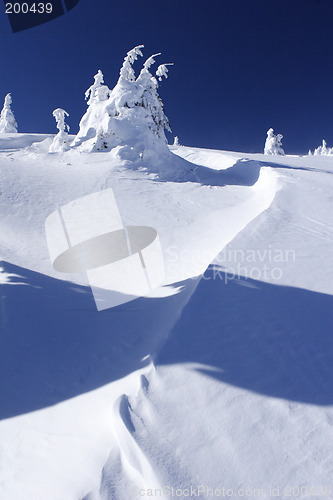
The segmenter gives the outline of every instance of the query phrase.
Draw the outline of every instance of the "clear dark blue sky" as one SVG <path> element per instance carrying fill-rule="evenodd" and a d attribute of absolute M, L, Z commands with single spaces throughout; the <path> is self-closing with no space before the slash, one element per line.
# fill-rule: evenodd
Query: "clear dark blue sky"
<path fill-rule="evenodd" d="M 162 82 L 160 92 L 174 134 L 179 136 L 182 144 L 203 147 L 253 152 L 262 150 L 267 130 L 270 126 L 284 135 L 283 145 L 288 154 L 305 153 L 325 139 L 333 147 L 333 0 L 111 0 L 80 0 L 79 4 L 67 14 L 39 27 L 13 34 L 2 3 L 0 19 L 1 66 L 0 79 L 0 96 L 1 102 L 7 92 L 12 92 L 14 110 L 21 132 L 56 132 L 52 111 L 57 107 L 64 107 L 70 114 L 69 122 L 72 133 L 77 133 L 79 120 L 87 108 L 83 94 L 93 81 L 93 76 L 99 68 L 104 72 L 106 84 L 111 88 L 115 85 L 124 54 L 135 45 L 145 44 L 144 56 L 162 51 L 160 62 L 174 62 L 167 81 Z"/>

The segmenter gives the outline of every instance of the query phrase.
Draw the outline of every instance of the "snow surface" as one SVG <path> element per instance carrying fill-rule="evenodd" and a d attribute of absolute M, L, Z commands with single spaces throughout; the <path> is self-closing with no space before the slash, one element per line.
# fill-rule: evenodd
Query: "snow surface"
<path fill-rule="evenodd" d="M 333 380 L 333 257 L 333 159 L 328 156 L 270 156 L 171 146 L 162 172 L 131 165 L 112 152 L 86 154 L 75 150 L 62 154 L 47 154 L 53 136 L 6 134 L 0 135 L 0 257 L 1 321 L 0 498 L 8 500 L 99 500 L 161 497 L 160 488 L 169 487 L 178 498 L 207 498 L 207 488 L 218 489 L 228 498 L 288 498 L 289 487 L 303 488 L 301 498 L 332 498 Z M 64 276 L 52 269 L 47 249 L 44 226 L 46 217 L 59 207 L 75 199 L 112 186 L 124 223 L 156 227 L 162 244 L 166 269 L 165 283 L 147 297 L 98 313 L 85 275 Z"/>

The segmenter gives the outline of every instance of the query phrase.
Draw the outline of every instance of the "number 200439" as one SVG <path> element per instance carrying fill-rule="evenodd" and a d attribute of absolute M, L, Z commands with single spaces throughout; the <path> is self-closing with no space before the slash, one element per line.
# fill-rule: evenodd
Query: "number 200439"
<path fill-rule="evenodd" d="M 6 3 L 6 13 L 9 14 L 51 14 L 53 9 L 52 3 L 45 3 L 39 2 L 41 3 L 34 3 L 29 6 L 28 3 Z"/>

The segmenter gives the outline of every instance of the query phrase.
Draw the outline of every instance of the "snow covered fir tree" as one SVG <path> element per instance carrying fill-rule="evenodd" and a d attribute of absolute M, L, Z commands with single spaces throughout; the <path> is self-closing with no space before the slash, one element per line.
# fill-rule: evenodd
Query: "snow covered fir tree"
<path fill-rule="evenodd" d="M 89 152 L 113 150 L 122 159 L 134 162 L 141 162 L 160 161 L 162 157 L 170 155 L 164 130 L 171 131 L 168 120 L 164 112 L 163 102 L 158 94 L 159 81 L 168 76 L 168 64 L 163 64 L 158 67 L 154 76 L 149 69 L 155 63 L 155 59 L 160 53 L 147 58 L 137 78 L 134 73 L 133 64 L 138 58 L 143 56 L 142 51 L 143 45 L 139 45 L 127 53 L 122 66 L 117 84 L 112 91 L 105 85 L 103 75 L 100 70 L 95 76 L 95 82 L 86 93 L 88 107 L 87 111 L 80 121 L 79 131 L 73 142 L 71 147 L 77 147 L 82 151 Z"/>
<path fill-rule="evenodd" d="M 325 140 L 323 138 L 322 145 L 315 149 L 313 153 L 313 155 L 332 155 L 333 153 L 333 148 L 331 147 L 327 147 L 327 144 Z M 310 149 L 309 151 L 309 155 L 312 155 L 312 151 Z"/>
<path fill-rule="evenodd" d="M 65 122 L 65 117 L 70 115 L 62 108 L 58 108 L 53 111 L 53 115 L 56 121 L 56 125 L 59 131 L 57 135 L 55 136 L 51 145 L 48 151 L 52 153 L 59 152 L 63 152 L 69 150 L 68 137 L 69 126 Z"/>
<path fill-rule="evenodd" d="M 18 133 L 18 126 L 13 112 L 11 108 L 12 100 L 11 94 L 9 92 L 5 98 L 3 108 L 1 112 L 0 119 L 0 133 Z"/>
<path fill-rule="evenodd" d="M 101 122 L 105 116 L 105 101 L 107 101 L 111 92 L 109 88 L 104 83 L 104 75 L 100 69 L 94 77 L 94 84 L 89 87 L 85 94 L 85 99 L 87 100 L 88 110 L 82 118 L 79 125 L 79 131 L 72 144 L 72 147 L 80 146 L 84 142 L 91 140 L 90 149 L 94 149 L 95 143 L 96 143 L 97 131 Z M 89 147 L 85 148 L 89 150 Z"/>
<path fill-rule="evenodd" d="M 273 128 L 270 128 L 267 132 L 267 136 L 264 149 L 264 154 L 267 155 L 285 155 L 285 153 L 283 149 L 282 148 L 282 140 L 283 136 L 284 135 L 280 134 L 275 135 L 274 132 Z"/>

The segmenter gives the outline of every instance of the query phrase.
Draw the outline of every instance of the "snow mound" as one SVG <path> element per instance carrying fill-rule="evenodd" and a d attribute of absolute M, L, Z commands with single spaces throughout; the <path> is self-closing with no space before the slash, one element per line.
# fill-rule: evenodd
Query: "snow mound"
<path fill-rule="evenodd" d="M 206 150 L 175 145 L 164 155 L 163 174 L 154 175 L 152 166 L 144 161 L 121 159 L 114 150 L 122 152 L 120 144 L 105 154 L 93 150 L 87 155 L 83 150 L 89 139 L 63 153 L 48 154 L 54 136 L 42 135 L 7 134 L 0 137 L 0 232 L 1 350 L 0 354 L 1 444 L 0 496 L 9 500 L 53 500 L 154 498 L 164 486 L 179 489 L 177 497 L 206 497 L 205 490 L 198 494 L 199 485 L 232 491 L 234 497 L 254 497 L 250 492 L 259 487 L 261 499 L 269 500 L 277 488 L 281 498 L 290 495 L 290 485 L 301 486 L 307 497 L 331 498 L 331 491 L 320 493 L 332 471 L 330 448 L 333 437 L 332 374 L 333 218 L 332 202 L 333 176 L 332 156 L 294 157 Z M 103 312 L 98 312 L 85 276 L 61 274 L 52 268 L 45 236 L 45 221 L 49 214 L 72 200 L 112 188 L 124 224 L 155 227 L 160 237 L 166 268 L 164 283 L 152 294 Z M 108 102 L 91 96 L 108 95 L 99 73 L 89 96 L 90 108 Z M 122 78 L 136 86 L 130 66 L 139 49 L 124 64 Z M 147 127 L 142 134 L 163 139 Z"/>

